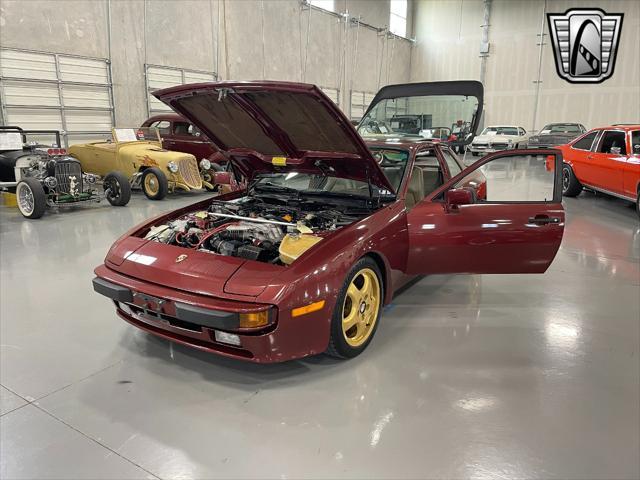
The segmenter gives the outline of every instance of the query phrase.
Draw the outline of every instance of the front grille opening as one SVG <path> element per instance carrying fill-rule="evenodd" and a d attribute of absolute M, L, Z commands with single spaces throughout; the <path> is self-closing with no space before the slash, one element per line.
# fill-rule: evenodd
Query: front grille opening
<path fill-rule="evenodd" d="M 175 327 L 199 333 L 202 333 L 202 327 L 196 324 L 178 319 L 170 315 L 162 313 L 151 312 L 144 309 L 137 305 L 128 303 L 126 305 L 130 308 L 132 312 L 138 315 L 141 315 L 152 320 L 161 320 L 166 322 Z"/>

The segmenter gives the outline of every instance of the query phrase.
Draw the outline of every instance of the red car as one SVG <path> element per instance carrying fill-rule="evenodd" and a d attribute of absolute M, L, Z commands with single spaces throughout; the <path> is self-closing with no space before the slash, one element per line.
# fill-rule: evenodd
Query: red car
<path fill-rule="evenodd" d="M 147 332 L 200 349 L 254 362 L 278 362 L 326 352 L 346 359 L 360 354 L 372 340 L 385 306 L 392 301 L 394 293 L 416 275 L 435 273 L 544 273 L 553 260 L 563 236 L 564 214 L 561 203 L 561 154 L 554 150 L 498 152 L 484 158 L 466 170 L 446 146 L 393 133 L 365 141 L 333 102 L 313 85 L 279 82 L 225 82 L 176 86 L 154 94 L 199 127 L 230 160 L 233 169 L 250 179 L 247 189 L 200 202 L 146 221 L 119 238 L 95 272 L 94 289 L 114 301 L 118 316 Z M 482 108 L 483 88 L 479 82 L 441 82 L 387 86 L 377 94 L 364 118 L 388 121 L 401 104 L 404 109 L 437 115 L 440 122 L 449 124 L 463 113 L 476 131 Z M 552 155 L 556 166 L 548 172 L 545 164 Z"/>
<path fill-rule="evenodd" d="M 575 198 L 585 188 L 622 198 L 635 203 L 637 212 L 640 217 L 640 125 L 613 125 L 613 126 L 597 128 L 590 131 L 564 146 L 558 147 L 562 152 L 564 160 L 563 169 L 563 195 Z"/>

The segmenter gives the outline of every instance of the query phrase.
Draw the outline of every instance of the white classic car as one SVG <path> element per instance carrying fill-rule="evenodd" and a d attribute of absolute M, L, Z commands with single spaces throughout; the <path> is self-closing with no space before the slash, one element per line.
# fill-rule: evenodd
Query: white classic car
<path fill-rule="evenodd" d="M 529 135 L 523 127 L 517 126 L 489 126 L 484 129 L 481 134 L 475 137 L 468 149 L 475 156 L 502 150 L 513 149 L 526 146 Z"/>

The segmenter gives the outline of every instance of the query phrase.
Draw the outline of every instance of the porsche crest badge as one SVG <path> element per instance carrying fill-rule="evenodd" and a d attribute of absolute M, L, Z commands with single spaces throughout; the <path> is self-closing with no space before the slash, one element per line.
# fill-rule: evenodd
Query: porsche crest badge
<path fill-rule="evenodd" d="M 599 9 L 586 9 L 578 8 L 568 10 L 563 14 L 547 14 L 548 25 L 554 52 L 557 74 L 570 83 L 600 83 L 612 76 L 614 69 L 622 25 L 623 13 L 609 14 Z"/>
<path fill-rule="evenodd" d="M 188 256 L 189 255 L 183 254 L 182 254 L 178 256 L 175 261 L 177 263 L 179 263 L 185 260 Z"/>

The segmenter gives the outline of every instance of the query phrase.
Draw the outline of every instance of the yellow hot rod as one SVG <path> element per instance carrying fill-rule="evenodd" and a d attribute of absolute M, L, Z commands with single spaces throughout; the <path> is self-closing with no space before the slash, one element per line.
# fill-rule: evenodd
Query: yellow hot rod
<path fill-rule="evenodd" d="M 213 187 L 202 179 L 196 158 L 190 154 L 163 149 L 158 130 L 154 128 L 113 128 L 111 141 L 72 145 L 69 149 L 69 154 L 81 162 L 83 170 L 102 175 L 112 171 L 119 171 L 129 178 L 132 187 L 141 187 L 148 199 L 159 200 L 165 197 L 167 193 L 179 189 L 186 191 Z"/>

